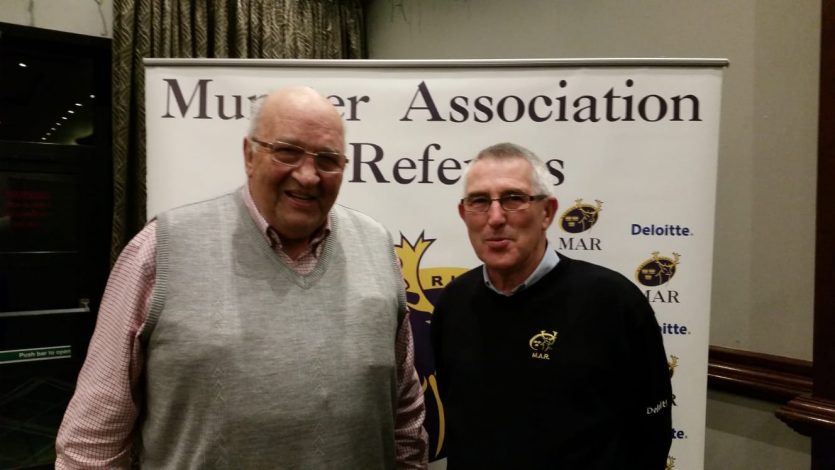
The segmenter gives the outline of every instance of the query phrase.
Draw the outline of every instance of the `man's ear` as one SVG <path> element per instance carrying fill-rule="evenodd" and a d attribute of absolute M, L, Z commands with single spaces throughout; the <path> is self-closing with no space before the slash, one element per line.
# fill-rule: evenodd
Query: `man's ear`
<path fill-rule="evenodd" d="M 458 210 L 459 216 L 463 221 L 465 216 L 465 211 L 463 205 L 463 203 L 459 202 L 458 206 Z"/>
<path fill-rule="evenodd" d="M 545 213 L 545 217 L 543 221 L 543 229 L 547 229 L 553 222 L 556 213 L 558 208 L 558 202 L 557 198 L 553 196 L 548 196 L 545 200 L 543 205 Z"/>
<path fill-rule="evenodd" d="M 247 176 L 251 176 L 253 171 L 253 155 L 251 143 L 250 139 L 248 137 L 244 137 L 243 142 L 243 154 L 245 166 L 245 169 Z"/>

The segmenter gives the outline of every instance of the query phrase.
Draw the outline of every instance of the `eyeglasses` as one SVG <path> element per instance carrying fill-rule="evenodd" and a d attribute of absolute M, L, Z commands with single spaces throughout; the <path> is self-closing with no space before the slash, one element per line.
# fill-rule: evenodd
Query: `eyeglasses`
<path fill-rule="evenodd" d="M 544 200 L 548 195 L 535 195 L 517 194 L 511 193 L 495 198 L 490 198 L 483 195 L 467 196 L 460 201 L 465 211 L 470 212 L 478 212 L 480 213 L 487 212 L 494 201 L 498 201 L 502 209 L 506 211 L 516 211 L 523 210 L 529 207 L 532 201 Z"/>
<path fill-rule="evenodd" d="M 347 160 L 344 155 L 337 152 L 326 151 L 312 152 L 302 147 L 289 143 L 278 141 L 272 143 L 268 143 L 252 137 L 248 137 L 251 141 L 268 150 L 271 158 L 273 162 L 285 165 L 291 167 L 299 167 L 307 155 L 313 157 L 315 166 L 319 171 L 327 173 L 339 173 L 343 171 L 344 165 Z"/>

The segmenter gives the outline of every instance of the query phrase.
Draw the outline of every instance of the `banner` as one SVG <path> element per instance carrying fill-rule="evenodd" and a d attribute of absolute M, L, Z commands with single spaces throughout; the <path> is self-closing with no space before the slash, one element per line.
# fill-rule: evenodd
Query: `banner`
<path fill-rule="evenodd" d="M 392 234 L 403 268 L 416 344 L 417 365 L 427 402 L 427 429 L 431 436 L 430 461 L 443 456 L 443 412 L 438 400 L 428 336 L 434 302 L 441 289 L 456 275 L 480 264 L 471 249 L 456 206 L 463 192 L 459 182 L 464 165 L 482 148 L 504 141 L 526 146 L 548 163 L 559 207 L 548 236 L 552 246 L 568 256 L 614 268 L 635 282 L 653 306 L 664 338 L 675 395 L 673 441 L 667 468 L 703 469 L 708 345 L 716 176 L 722 67 L 728 64 L 722 59 L 439 61 L 324 61 L 147 59 L 146 90 L 148 215 L 232 190 L 245 182 L 242 148 L 254 102 L 272 90 L 289 85 L 309 85 L 328 97 L 345 118 L 348 163 L 337 203 L 360 210 L 382 222 Z"/>

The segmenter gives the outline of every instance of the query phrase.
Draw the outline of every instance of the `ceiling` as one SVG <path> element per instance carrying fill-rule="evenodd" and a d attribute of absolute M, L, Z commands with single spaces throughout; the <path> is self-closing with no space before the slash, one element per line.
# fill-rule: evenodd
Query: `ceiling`
<path fill-rule="evenodd" d="M 93 111 L 96 98 L 96 58 L 88 54 L 77 43 L 61 41 L 68 33 L 47 32 L 40 37 L 31 37 L 32 32 L 27 30 L 45 31 L 36 29 L 0 24 L 0 140 L 73 145 L 85 144 L 95 131 Z"/>

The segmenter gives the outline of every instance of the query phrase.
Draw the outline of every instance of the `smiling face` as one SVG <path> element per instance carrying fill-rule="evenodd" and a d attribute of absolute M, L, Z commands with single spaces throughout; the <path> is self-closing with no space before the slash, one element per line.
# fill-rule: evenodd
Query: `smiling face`
<path fill-rule="evenodd" d="M 317 170 L 313 158 L 305 158 L 299 166 L 295 168 L 274 162 L 267 148 L 253 143 L 249 138 L 244 138 L 244 156 L 249 189 L 258 210 L 280 237 L 286 251 L 294 251 L 294 247 L 305 247 L 310 238 L 324 222 L 338 194 L 342 179 L 342 173 L 325 173 Z M 289 88 L 266 97 L 250 136 L 265 142 L 280 141 L 300 146 L 312 152 L 327 151 L 344 153 L 344 131 L 340 115 L 325 98 L 309 88 Z"/>
<path fill-rule="evenodd" d="M 504 211 L 497 201 L 492 202 L 487 212 L 468 212 L 459 204 L 459 214 L 466 225 L 470 241 L 477 256 L 486 265 L 491 281 L 498 289 L 508 291 L 520 284 L 531 274 L 541 260 L 547 243 L 546 232 L 552 221 L 557 207 L 557 199 L 550 195 L 545 200 L 532 201 L 528 208 L 516 211 Z M 531 183 L 532 165 L 522 157 L 498 158 L 487 156 L 474 162 L 468 172 L 464 194 L 468 197 L 481 195 L 491 198 L 496 198 L 510 193 L 532 195 L 538 194 Z"/>

